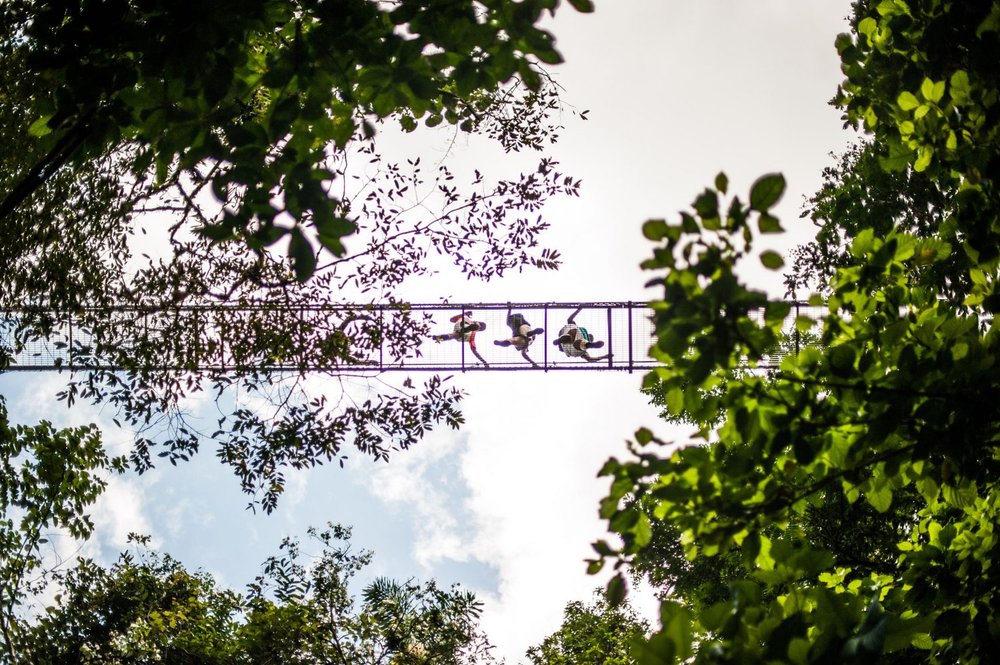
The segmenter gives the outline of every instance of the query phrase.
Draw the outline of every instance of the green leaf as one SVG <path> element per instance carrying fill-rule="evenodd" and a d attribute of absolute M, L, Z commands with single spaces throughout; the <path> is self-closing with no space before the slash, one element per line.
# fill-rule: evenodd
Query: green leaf
<path fill-rule="evenodd" d="M 717 190 L 724 194 L 727 192 L 728 184 L 728 178 L 725 173 L 721 172 L 715 177 L 715 186 Z"/>
<path fill-rule="evenodd" d="M 652 530 L 649 518 L 645 513 L 640 512 L 639 517 L 632 530 L 635 538 L 635 544 L 640 548 L 644 547 L 649 544 L 652 537 Z"/>
<path fill-rule="evenodd" d="M 316 258 L 311 246 L 302 233 L 301 229 L 296 228 L 291 231 L 291 238 L 288 252 L 291 259 L 296 278 L 300 282 L 306 282 L 313 274 L 316 267 Z"/>
<path fill-rule="evenodd" d="M 404 115 L 399 118 L 400 125 L 403 130 L 407 132 L 411 132 L 415 130 L 418 126 L 416 121 L 413 116 L 409 115 Z"/>
<path fill-rule="evenodd" d="M 968 73 L 963 70 L 958 70 L 951 75 L 950 80 L 950 95 L 953 101 L 957 105 L 967 105 L 970 101 L 970 83 Z"/>
<path fill-rule="evenodd" d="M 624 600 L 627 593 L 627 589 L 625 581 L 621 573 L 618 573 L 608 582 L 606 591 L 609 604 L 613 607 L 620 606 Z"/>
<path fill-rule="evenodd" d="M 760 213 L 758 220 L 758 226 L 759 230 L 762 234 L 781 233 L 785 231 L 780 224 L 779 219 L 767 213 Z"/>
<path fill-rule="evenodd" d="M 691 614 L 690 610 L 679 603 L 665 600 L 661 602 L 660 610 L 661 626 L 661 634 L 665 635 L 673 647 L 673 651 L 681 661 L 685 660 L 692 655 L 692 637 Z"/>
<path fill-rule="evenodd" d="M 784 266 L 784 261 L 780 254 L 772 250 L 767 250 L 761 253 L 760 258 L 761 263 L 767 268 L 773 270 L 777 270 Z"/>
<path fill-rule="evenodd" d="M 52 129 L 47 125 L 52 115 L 45 115 L 35 120 L 29 127 L 28 131 L 31 136 L 41 137 L 51 133 Z"/>
<path fill-rule="evenodd" d="M 854 347 L 848 344 L 842 344 L 830 348 L 829 353 L 830 364 L 833 370 L 839 374 L 848 374 L 854 367 L 855 361 L 857 356 Z"/>
<path fill-rule="evenodd" d="M 684 394 L 682 389 L 678 387 L 674 387 L 668 391 L 665 398 L 665 402 L 669 412 L 674 415 L 678 415 L 683 411 L 684 405 Z"/>
<path fill-rule="evenodd" d="M 652 241 L 660 241 L 667 235 L 669 227 L 665 220 L 659 219 L 652 220 L 649 220 L 642 225 L 642 232 L 645 237 Z"/>
<path fill-rule="evenodd" d="M 804 315 L 800 315 L 795 317 L 795 327 L 798 332 L 803 333 L 808 332 L 812 328 L 815 323 L 814 319 Z"/>
<path fill-rule="evenodd" d="M 774 174 L 766 174 L 755 181 L 751 188 L 750 197 L 750 205 L 751 209 L 761 212 L 765 212 L 772 206 L 778 202 L 783 194 L 786 184 L 784 176 L 778 172 Z"/>
<path fill-rule="evenodd" d="M 920 102 L 916 96 L 907 91 L 902 91 L 897 98 L 897 104 L 902 110 L 907 111 L 913 110 L 919 106 Z"/>
<path fill-rule="evenodd" d="M 938 81 L 933 84 L 933 86 L 930 97 L 930 100 L 934 102 L 939 102 L 943 97 L 945 90 L 945 81 Z"/>
<path fill-rule="evenodd" d="M 589 13 L 593 12 L 595 8 L 592 0 L 568 0 L 571 6 L 578 11 L 585 13 Z"/>
<path fill-rule="evenodd" d="M 993 4 L 989 15 L 981 22 L 976 31 L 976 37 L 980 39 L 984 33 L 991 32 L 1000 32 L 1000 6 Z"/>
<path fill-rule="evenodd" d="M 357 231 L 357 224 L 350 220 L 342 217 L 330 217 L 317 218 L 314 222 L 319 235 L 334 238 L 338 238 L 353 234 Z"/>
<path fill-rule="evenodd" d="M 197 229 L 198 233 L 203 236 L 214 242 L 220 242 L 233 239 L 235 235 L 232 228 L 222 224 L 202 225 Z"/>
<path fill-rule="evenodd" d="M 913 167 L 916 172 L 924 172 L 930 164 L 934 155 L 934 148 L 931 146 L 922 146 L 918 149 L 917 158 L 914 163 Z"/>
<path fill-rule="evenodd" d="M 769 325 L 780 325 L 789 314 L 792 306 L 791 303 L 783 301 L 771 301 L 766 304 L 764 315 L 765 322 Z"/>
<path fill-rule="evenodd" d="M 341 257 L 345 255 L 346 249 L 338 236 L 318 235 L 317 238 L 320 244 L 325 248 L 331 252 L 334 256 Z"/>
<path fill-rule="evenodd" d="M 716 219 L 719 215 L 719 204 L 717 192 L 707 189 L 697 197 L 693 204 L 693 208 L 703 220 L 710 219 Z"/>
<path fill-rule="evenodd" d="M 909 166 L 915 155 L 915 151 L 896 140 L 889 142 L 889 156 L 879 156 L 879 162 L 882 168 L 888 171 L 901 171 L 905 169 Z"/>
<path fill-rule="evenodd" d="M 873 487 L 864 493 L 864 495 L 869 504 L 879 512 L 884 513 L 889 509 L 892 503 L 892 491 L 888 483 L 883 482 L 877 487 Z"/>

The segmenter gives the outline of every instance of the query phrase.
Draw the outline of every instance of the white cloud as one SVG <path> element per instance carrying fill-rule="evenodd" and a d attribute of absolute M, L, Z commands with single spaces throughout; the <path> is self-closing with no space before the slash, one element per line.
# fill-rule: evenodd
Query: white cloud
<path fill-rule="evenodd" d="M 463 464 L 463 473 L 471 489 L 470 508 L 475 516 L 475 550 L 478 558 L 491 563 L 499 572 L 498 594 L 490 598 L 483 621 L 489 635 L 507 657 L 513 660 L 558 627 L 566 601 L 588 599 L 593 589 L 606 583 L 607 575 L 587 576 L 584 560 L 593 556 L 590 543 L 605 536 L 605 524 L 597 517 L 597 504 L 607 491 L 607 479 L 596 479 L 596 472 L 608 457 L 621 451 L 621 443 L 637 425 L 655 416 L 637 390 L 638 376 L 590 374 L 586 376 L 573 375 L 504 377 L 491 389 L 506 396 L 498 403 L 485 394 L 470 400 L 466 415 L 475 428 Z"/>
<path fill-rule="evenodd" d="M 376 467 L 366 478 L 368 491 L 396 510 L 405 509 L 412 517 L 417 537 L 412 546 L 416 563 L 426 571 L 443 560 L 468 561 L 475 554 L 470 532 L 463 528 L 462 519 L 467 491 L 463 477 L 449 475 L 465 444 L 465 436 L 456 436 L 445 430 L 438 430 L 410 450 L 396 454 L 389 464 Z"/>
<path fill-rule="evenodd" d="M 103 545 L 106 553 L 117 553 L 128 547 L 127 538 L 129 533 L 153 535 L 153 530 L 145 506 L 145 494 L 139 479 L 116 476 L 108 478 L 108 485 L 105 491 L 94 505 L 93 516 L 96 540 Z M 157 547 L 160 541 L 154 537 L 152 546 Z"/>
<path fill-rule="evenodd" d="M 106 489 L 89 510 L 95 528 L 92 538 L 81 544 L 60 531 L 53 539 L 55 560 L 66 561 L 76 555 L 93 557 L 108 564 L 127 544 L 127 535 L 131 532 L 154 535 L 148 516 L 143 480 L 132 475 L 123 476 L 108 472 L 103 474 L 107 484 Z M 70 410 L 55 398 L 56 393 L 65 387 L 67 380 L 66 374 L 47 373 L 30 375 L 30 390 L 16 392 L 8 405 L 11 417 L 28 425 L 43 420 L 51 421 L 57 428 L 76 427 L 93 424 L 99 428 L 105 449 L 109 455 L 119 455 L 127 452 L 132 445 L 133 434 L 130 430 L 116 426 L 108 410 L 80 400 Z"/>

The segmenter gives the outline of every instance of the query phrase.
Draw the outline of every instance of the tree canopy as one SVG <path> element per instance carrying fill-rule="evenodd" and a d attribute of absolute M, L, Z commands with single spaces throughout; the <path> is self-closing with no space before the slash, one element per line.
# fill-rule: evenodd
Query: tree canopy
<path fill-rule="evenodd" d="M 207 447 L 234 471 L 253 508 L 275 509 L 288 471 L 345 459 L 350 448 L 377 461 L 410 446 L 436 426 L 459 427 L 462 393 L 439 377 L 378 389 L 358 363 L 377 347 L 396 358 L 413 352 L 427 334 L 428 322 L 410 313 L 397 292 L 406 279 L 433 271 L 439 256 L 465 276 L 485 280 L 527 267 L 554 269 L 559 253 L 538 243 L 547 224 L 539 212 L 549 197 L 577 194 L 580 182 L 562 173 L 555 161 L 540 155 L 537 168 L 516 175 L 455 174 L 446 163 L 428 166 L 418 158 L 389 160 L 378 149 L 377 136 L 443 126 L 488 137 L 507 150 L 541 151 L 558 137 L 559 88 L 544 68 L 561 60 L 551 34 L 538 25 L 561 4 L 558 0 L 486 1 L 268 0 L 254 3 L 141 0 L 12 1 L 0 3 L 0 228 L 0 372 L 21 352 L 40 341 L 70 349 L 75 364 L 59 397 L 68 407 L 81 400 L 102 404 L 135 439 L 125 457 L 109 459 L 95 426 L 56 431 L 49 423 L 19 427 L 0 410 L 3 587 L 2 625 L 9 626 L 29 585 L 47 529 L 64 527 L 80 539 L 93 531 L 87 515 L 109 472 L 148 471 L 159 459 L 177 465 Z M 207 426 L 190 418 L 183 405 L 203 393 L 219 404 L 219 420 Z M 373 302 L 398 307 L 399 315 L 386 322 L 373 314 Z M 570 0 L 576 11 L 591 11 L 590 0 Z M 276 364 L 299 371 L 275 373 Z"/>
<path fill-rule="evenodd" d="M 647 622 L 637 617 L 635 612 L 627 603 L 613 608 L 599 590 L 590 604 L 574 600 L 565 606 L 563 622 L 558 630 L 527 651 L 528 662 L 532 665 L 632 665 L 636 662 L 631 654 L 633 643 L 645 636 L 649 629 Z"/>
<path fill-rule="evenodd" d="M 441 589 L 432 581 L 424 583 L 376 578 L 365 585 L 357 599 L 349 583 L 372 562 L 372 552 L 350 550 L 350 528 L 332 524 L 325 530 L 310 529 L 306 551 L 296 538 L 283 541 L 278 554 L 265 560 L 261 574 L 243 594 L 221 587 L 208 573 L 188 571 L 174 558 L 148 549 L 148 538 L 134 535 L 135 550 L 125 552 L 108 568 L 85 558 L 59 577 L 61 592 L 44 614 L 25 622 L 8 647 L 6 662 L 56 663 L 77 662 L 126 663 L 329 663 L 354 664 L 489 663 L 491 647 L 477 626 L 482 604 L 471 593 L 457 588 Z"/>
<path fill-rule="evenodd" d="M 0 307 L 4 313 L 0 366 L 38 339 L 70 348 L 77 368 L 60 397 L 71 406 L 78 398 L 108 404 L 136 435 L 130 467 L 146 471 L 160 456 L 173 463 L 187 460 L 208 440 L 258 506 L 272 510 L 284 486 L 283 470 L 343 459 L 348 445 L 377 460 L 411 445 L 436 425 L 459 426 L 461 392 L 436 378 L 379 392 L 343 388 L 359 361 L 381 346 L 394 358 L 413 352 L 427 333 L 427 321 L 410 315 L 396 293 L 405 279 L 434 270 L 430 256 L 443 256 L 466 276 L 485 280 L 523 267 L 556 268 L 559 252 L 538 245 L 546 224 L 538 211 L 551 196 L 575 195 L 580 184 L 545 157 L 534 170 L 508 179 L 452 173 L 445 163 L 429 169 L 416 157 L 400 164 L 381 157 L 375 135 L 392 124 L 407 132 L 444 123 L 497 140 L 506 150 L 540 150 L 558 135 L 558 88 L 542 67 L 560 61 L 552 35 L 537 26 L 544 14 L 555 12 L 559 0 L 427 2 L 276 0 L 258 3 L 102 1 L 36 3 L 16 0 L 0 6 L 0 131 L 7 142 L 0 177 L 0 223 L 8 240 L 0 250 Z M 202 431 L 178 405 L 200 391 L 213 392 L 224 413 L 215 430 Z M 342 398 L 309 390 L 309 367 L 341 378 Z M 372 315 L 373 302 L 399 306 L 391 323 Z M 274 408 L 247 407 L 246 395 L 258 396 Z M 302 371 L 276 374 L 270 367 L 292 364 Z M 572 0 L 577 10 L 592 10 L 588 0 Z M 68 329 L 67 312 L 73 312 L 76 335 Z M 346 300 L 360 307 L 332 309 Z"/>
<path fill-rule="evenodd" d="M 656 519 L 675 529 L 689 559 L 726 556 L 746 570 L 719 601 L 699 606 L 663 599 L 660 630 L 639 649 L 640 662 L 879 662 L 889 658 L 919 662 L 985 662 L 1000 638 L 996 573 L 998 500 L 997 343 L 997 274 L 1000 255 L 998 117 L 1000 94 L 1000 3 L 935 0 L 856 1 L 851 19 L 852 32 L 836 38 L 845 79 L 835 98 L 847 125 L 863 130 L 866 142 L 834 168 L 808 211 L 826 232 L 801 254 L 813 269 L 814 305 L 826 307 L 823 316 L 793 318 L 795 327 L 818 338 L 771 372 L 744 372 L 784 335 L 791 305 L 741 283 L 737 267 L 749 259 L 780 270 L 783 257 L 753 248 L 756 234 L 782 231 L 772 209 L 786 187 L 783 176 L 771 173 L 755 181 L 747 197 L 729 196 L 729 180 L 722 174 L 676 222 L 649 220 L 642 230 L 657 246 L 643 267 L 661 272 L 650 284 L 663 290 L 653 304 L 657 336 L 651 354 L 665 363 L 647 378 L 647 387 L 662 386 L 666 408 L 697 423 L 701 445 L 671 445 L 646 428 L 638 430 L 628 459 L 610 459 L 601 472 L 612 479 L 611 491 L 600 509 L 624 547 L 598 542 L 594 571 L 609 561 L 623 568 L 651 543 Z M 877 568 L 843 558 L 844 547 L 801 527 L 811 513 L 835 501 L 850 506 L 864 501 L 877 514 L 897 510 L 906 517 Z M 613 599 L 622 598 L 626 585 L 620 570 L 608 586 Z M 754 308 L 764 308 L 763 322 L 748 316 Z"/>

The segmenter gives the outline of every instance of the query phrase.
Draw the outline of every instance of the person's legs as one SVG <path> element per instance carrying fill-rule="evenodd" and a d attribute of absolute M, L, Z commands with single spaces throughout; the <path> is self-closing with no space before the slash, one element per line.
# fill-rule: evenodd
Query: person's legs
<path fill-rule="evenodd" d="M 475 356 L 484 366 L 489 367 L 488 363 L 480 354 L 476 348 L 474 344 L 470 344 L 471 350 Z"/>

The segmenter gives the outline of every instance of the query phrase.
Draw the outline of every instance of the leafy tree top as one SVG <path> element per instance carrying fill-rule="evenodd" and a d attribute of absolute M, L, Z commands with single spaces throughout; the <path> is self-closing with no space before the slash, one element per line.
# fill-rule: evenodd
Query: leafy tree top
<path fill-rule="evenodd" d="M 190 172 L 201 163 L 212 163 L 211 190 L 227 212 L 219 223 L 205 224 L 200 231 L 214 241 L 239 238 L 258 251 L 291 233 L 290 254 L 298 280 L 304 281 L 315 272 L 315 255 L 299 224 L 315 227 L 320 244 L 339 257 L 345 253 L 341 239 L 356 227 L 330 199 L 329 184 L 336 174 L 325 167 L 330 143 L 342 150 L 360 129 L 369 138 L 376 131 L 372 121 L 396 115 L 405 130 L 414 130 L 419 119 L 431 127 L 445 120 L 470 132 L 489 112 L 491 94 L 517 74 L 532 91 L 543 85 L 536 62 L 560 63 L 552 35 L 536 25 L 545 11 L 553 14 L 560 0 L 426 2 L 415 0 L 387 3 L 368 1 L 276 0 L 254 3 L 87 0 L 83 2 L 5 3 L 0 20 L 23 40 L 28 68 L 56 93 L 36 100 L 31 134 L 48 137 L 48 152 L 35 163 L 0 204 L 2 219 L 66 163 L 105 153 L 126 141 L 139 145 L 128 166 L 137 176 L 154 166 L 156 183 L 164 183 L 174 171 Z M 584 12 L 593 9 L 589 0 L 574 0 L 571 4 Z"/>
<path fill-rule="evenodd" d="M 1000 244 L 998 124 L 1000 31 L 1000 3 L 884 0 L 854 2 L 853 33 L 836 38 L 846 78 L 836 98 L 848 122 L 870 132 L 870 144 L 845 161 L 814 203 L 816 212 L 840 239 L 829 244 L 834 260 L 816 268 L 824 293 L 811 301 L 827 310 L 818 320 L 795 319 L 794 326 L 818 340 L 785 360 L 773 375 L 742 371 L 778 340 L 790 313 L 788 304 L 747 288 L 736 275 L 739 262 L 755 259 L 776 270 L 783 257 L 754 250 L 754 235 L 781 229 L 769 210 L 783 189 L 783 177 L 769 174 L 754 183 L 747 198 L 728 196 L 728 180 L 721 175 L 676 222 L 648 221 L 643 232 L 658 245 L 644 267 L 661 272 L 650 284 L 664 290 L 654 302 L 656 337 L 651 354 L 665 363 L 647 379 L 647 387 L 661 386 L 669 413 L 694 421 L 704 445 L 672 446 L 641 428 L 626 460 L 610 459 L 602 471 L 613 483 L 601 510 L 624 547 L 598 542 L 594 571 L 610 560 L 621 568 L 652 542 L 654 519 L 674 527 L 689 559 L 728 555 L 746 571 L 728 587 L 728 598 L 699 607 L 663 600 L 660 631 L 636 652 L 643 663 L 698 662 L 942 662 L 985 662 L 1000 633 L 995 531 L 1000 477 L 997 364 Z M 888 534 L 894 548 L 877 567 L 847 560 L 828 539 L 802 528 L 809 515 L 835 497 L 850 504 L 862 501 L 879 514 L 909 504 L 901 530 Z M 620 574 L 608 586 L 613 601 L 623 597 L 626 583 Z M 880 205 L 862 205 L 868 192 L 887 192 Z M 764 307 L 763 322 L 747 315 L 754 307 Z"/>

